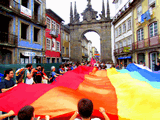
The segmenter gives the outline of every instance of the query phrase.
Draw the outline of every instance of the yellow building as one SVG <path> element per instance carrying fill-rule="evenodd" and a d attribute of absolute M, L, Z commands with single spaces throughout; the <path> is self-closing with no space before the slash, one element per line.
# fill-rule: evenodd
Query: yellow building
<path fill-rule="evenodd" d="M 160 57 L 159 55 L 160 51 L 160 40 L 159 36 L 160 32 L 160 23 L 159 25 L 160 17 L 160 1 L 158 0 L 135 0 L 133 10 L 133 22 L 134 36 L 134 40 L 132 45 L 133 47 L 133 59 L 136 63 L 140 63 L 140 61 L 141 61 L 147 65 L 145 66 L 147 66 L 153 70 L 154 70 L 154 63 L 155 65 Z"/>
<path fill-rule="evenodd" d="M 61 42 L 62 46 L 61 47 L 62 51 L 61 49 L 62 62 L 65 63 L 63 62 L 68 62 L 70 59 L 69 53 L 70 49 L 70 42 L 69 44 L 70 40 L 70 31 L 68 27 L 64 25 L 61 27 Z"/>

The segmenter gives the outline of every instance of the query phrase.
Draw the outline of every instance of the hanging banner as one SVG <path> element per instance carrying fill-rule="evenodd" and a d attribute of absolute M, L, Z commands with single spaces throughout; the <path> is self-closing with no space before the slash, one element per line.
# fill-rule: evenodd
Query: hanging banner
<path fill-rule="evenodd" d="M 21 9 L 20 10 L 21 14 L 26 16 L 30 18 L 32 17 L 32 15 L 31 10 L 21 5 Z"/>

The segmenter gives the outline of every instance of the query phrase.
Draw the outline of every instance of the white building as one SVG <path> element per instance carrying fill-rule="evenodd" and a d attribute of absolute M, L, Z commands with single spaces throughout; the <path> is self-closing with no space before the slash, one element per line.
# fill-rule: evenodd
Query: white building
<path fill-rule="evenodd" d="M 113 24 L 113 28 L 112 33 L 113 31 L 112 39 L 112 43 L 114 46 L 115 47 L 111 46 L 114 48 L 114 52 L 115 62 L 120 64 L 122 63 L 124 65 L 129 63 L 129 61 L 132 61 L 132 56 L 130 52 L 127 51 L 133 49 L 132 48 L 133 34 L 133 24 L 132 26 L 133 13 L 131 8 L 130 5 L 133 1 L 134 0 L 113 0 L 114 5 L 115 3 L 116 14 L 113 19 L 112 26 Z M 125 50 L 126 48 L 127 50 L 126 52 Z"/>
<path fill-rule="evenodd" d="M 91 61 L 92 55 L 92 43 L 89 39 L 88 46 L 88 61 Z"/>

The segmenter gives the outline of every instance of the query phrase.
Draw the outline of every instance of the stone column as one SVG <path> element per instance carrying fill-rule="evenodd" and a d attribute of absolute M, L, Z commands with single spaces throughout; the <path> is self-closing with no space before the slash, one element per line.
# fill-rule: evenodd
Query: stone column
<path fill-rule="evenodd" d="M 79 40 L 79 33 L 75 30 L 71 29 L 70 36 L 70 49 L 71 47 L 70 51 L 71 49 L 70 53 L 71 57 L 71 61 L 76 62 L 82 62 L 82 51 L 81 40 Z"/>
<path fill-rule="evenodd" d="M 100 44 L 101 42 L 101 61 L 104 62 L 113 62 L 112 59 L 111 50 L 112 52 L 111 45 L 111 23 L 107 23 L 107 26 L 106 27 L 102 27 L 101 40 Z"/>

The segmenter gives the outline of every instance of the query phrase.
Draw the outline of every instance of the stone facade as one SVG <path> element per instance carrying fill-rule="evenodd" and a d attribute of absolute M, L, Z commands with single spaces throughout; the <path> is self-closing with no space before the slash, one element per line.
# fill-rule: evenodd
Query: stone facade
<path fill-rule="evenodd" d="M 110 18 L 106 17 L 102 14 L 100 20 L 96 20 L 97 16 L 97 12 L 93 10 L 91 4 L 88 4 L 87 8 L 86 8 L 82 14 L 83 16 L 83 21 L 81 22 L 74 22 L 69 24 L 70 28 L 70 38 L 71 50 L 70 52 L 71 56 L 71 60 L 75 62 L 77 61 L 82 62 L 82 54 L 81 41 L 84 34 L 88 32 L 93 31 L 99 34 L 101 42 L 100 41 L 101 53 L 101 58 L 102 62 L 112 62 L 111 47 L 111 24 L 112 20 Z M 73 21 L 74 21 L 72 17 L 73 17 L 72 13 L 71 11 L 70 20 Z M 107 6 L 109 6 L 109 4 L 107 1 Z M 74 16 L 78 16 L 76 14 L 76 12 Z M 104 9 L 102 9 L 103 11 L 104 13 Z M 109 7 L 106 8 L 109 9 Z M 107 10 L 108 12 L 110 11 L 108 10 Z M 72 6 L 71 9 L 72 11 Z M 104 5 L 104 2 L 103 3 Z M 108 13 L 107 14 L 108 16 Z"/>

